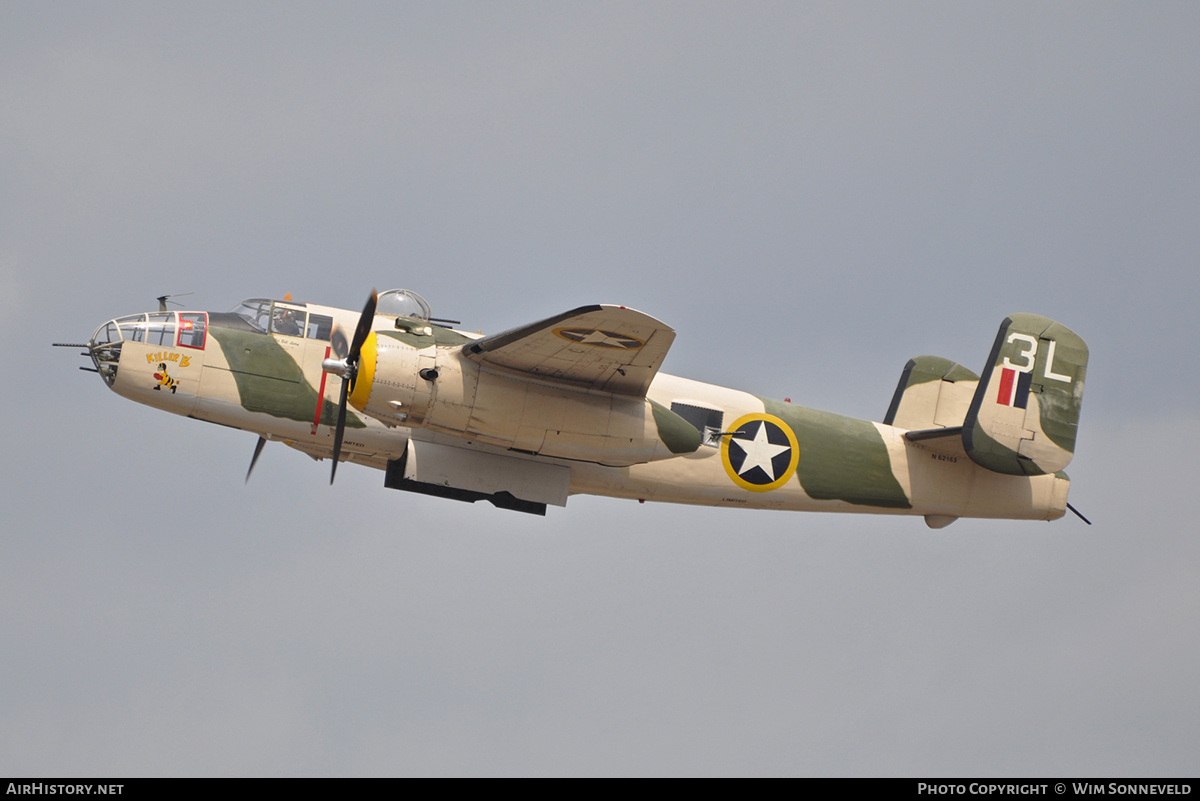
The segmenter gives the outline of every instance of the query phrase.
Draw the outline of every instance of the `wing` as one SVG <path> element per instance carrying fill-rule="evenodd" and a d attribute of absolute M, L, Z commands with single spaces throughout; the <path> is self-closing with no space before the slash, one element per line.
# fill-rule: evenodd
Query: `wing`
<path fill-rule="evenodd" d="M 637 311 L 614 305 L 592 305 L 578 308 L 537 322 L 474 341 L 463 346 L 464 356 L 485 366 L 500 367 L 548 380 L 591 389 L 638 397 L 644 396 L 675 337 L 674 330 L 659 320 Z"/>

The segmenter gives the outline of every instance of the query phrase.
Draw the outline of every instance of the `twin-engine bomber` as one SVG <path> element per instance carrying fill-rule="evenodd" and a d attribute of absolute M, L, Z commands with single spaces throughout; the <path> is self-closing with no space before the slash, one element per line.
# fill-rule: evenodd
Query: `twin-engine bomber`
<path fill-rule="evenodd" d="M 251 472 L 266 441 L 278 441 L 318 459 L 332 459 L 331 483 L 341 460 L 383 469 L 386 487 L 540 514 L 580 493 L 650 501 L 769 509 L 920 515 L 935 529 L 962 517 L 1054 520 L 1069 508 L 1067 466 L 1074 452 L 1088 353 L 1082 338 L 1053 320 L 1029 313 L 1005 317 L 981 375 L 942 357 L 919 356 L 907 362 L 882 423 L 859 420 L 658 372 L 676 333 L 650 315 L 617 305 L 587 305 L 488 337 L 456 329 L 457 321 L 434 318 L 425 299 L 406 289 L 371 294 L 361 313 L 289 300 L 247 299 L 230 312 L 172 311 L 161 297 L 159 311 L 121 317 L 102 324 L 83 348 L 106 385 L 123 397 L 166 411 L 258 434 Z"/>

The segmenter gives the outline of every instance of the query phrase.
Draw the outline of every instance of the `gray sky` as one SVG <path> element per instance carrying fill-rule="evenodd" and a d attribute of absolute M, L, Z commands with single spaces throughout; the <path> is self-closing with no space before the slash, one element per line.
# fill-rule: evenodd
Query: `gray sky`
<path fill-rule="evenodd" d="M 691 774 L 1196 775 L 1200 770 L 1200 548 L 1192 504 L 1200 437 L 1194 316 L 1200 293 L 1200 8 L 1193 4 L 667 4 L 82 4 L 0 3 L 0 310 L 10 351 L 0 483 L 0 775 Z M 84 341 L 103 319 L 152 308 L 157 294 L 192 291 L 188 306 L 224 311 L 246 296 L 283 296 L 358 309 L 370 288 L 411 287 L 468 328 L 496 331 L 590 302 L 620 302 L 660 317 L 679 331 L 665 371 L 880 420 L 905 360 L 925 352 L 981 369 L 1000 319 L 1014 310 L 1050 315 L 1082 334 L 1092 352 L 1071 500 L 1097 524 L 962 521 L 935 533 L 917 519 L 699 509 L 580 497 L 543 519 L 385 490 L 380 473 L 349 465 L 329 489 L 327 466 L 273 444 L 243 487 L 255 436 L 164 414 L 120 399 L 51 341 Z"/>

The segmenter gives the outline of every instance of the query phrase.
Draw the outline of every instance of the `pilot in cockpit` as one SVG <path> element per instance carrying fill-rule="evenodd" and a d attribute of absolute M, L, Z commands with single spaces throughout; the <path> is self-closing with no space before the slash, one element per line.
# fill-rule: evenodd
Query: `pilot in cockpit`
<path fill-rule="evenodd" d="M 273 325 L 273 329 L 275 333 L 294 336 L 300 336 L 300 328 L 296 321 L 294 312 L 287 309 L 278 308 L 275 313 Z"/>

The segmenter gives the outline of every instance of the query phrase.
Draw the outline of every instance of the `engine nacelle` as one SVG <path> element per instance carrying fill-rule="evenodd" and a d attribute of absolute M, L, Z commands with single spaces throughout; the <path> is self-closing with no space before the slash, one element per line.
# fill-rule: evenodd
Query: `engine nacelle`
<path fill-rule="evenodd" d="M 356 408 L 390 426 L 422 427 L 524 453 L 617 466 L 649 462 L 695 451 L 700 446 L 700 432 L 683 418 L 645 398 L 584 390 L 520 374 L 487 369 L 461 355 L 460 345 L 415 347 L 390 332 L 380 330 L 369 335 L 362 346 L 358 375 L 348 401 Z"/>
<path fill-rule="evenodd" d="M 371 332 L 363 342 L 358 369 L 358 374 L 349 397 L 349 404 L 391 426 L 402 425 L 417 427 L 422 425 L 432 400 L 432 383 L 420 377 L 421 369 L 434 368 L 436 363 L 436 346 L 431 342 L 427 348 L 415 348 L 394 338 L 387 332 Z"/>

